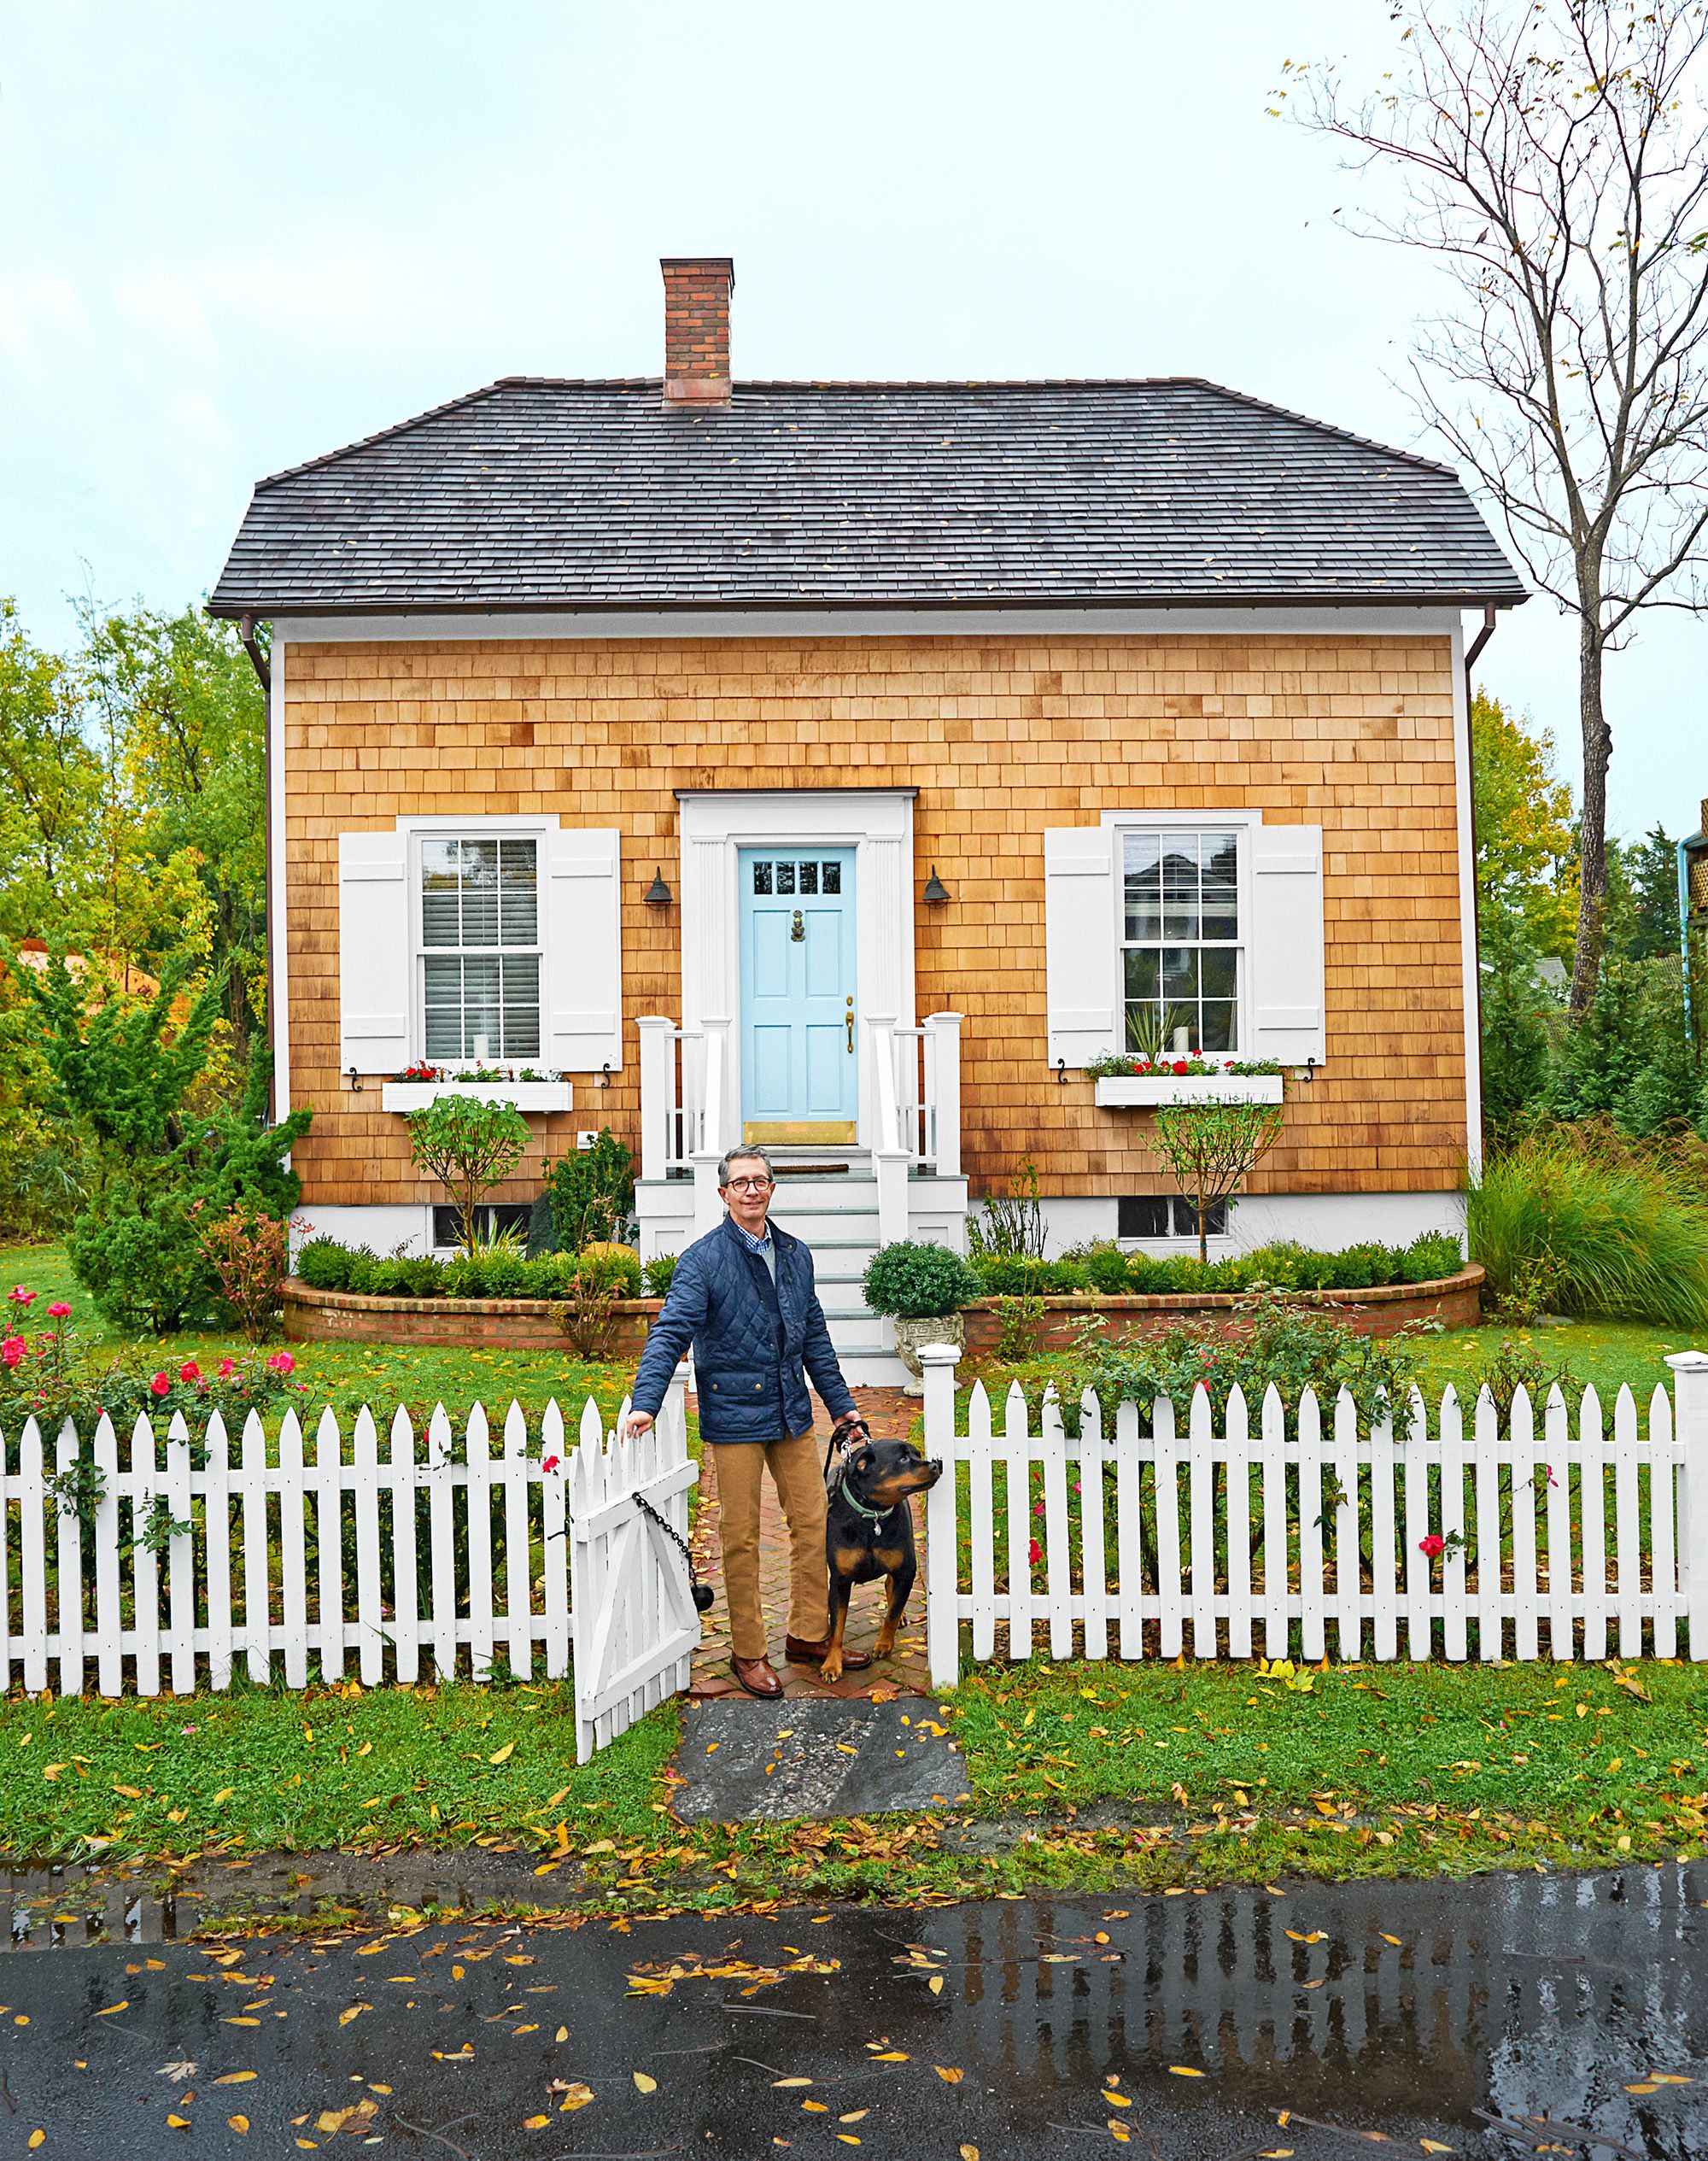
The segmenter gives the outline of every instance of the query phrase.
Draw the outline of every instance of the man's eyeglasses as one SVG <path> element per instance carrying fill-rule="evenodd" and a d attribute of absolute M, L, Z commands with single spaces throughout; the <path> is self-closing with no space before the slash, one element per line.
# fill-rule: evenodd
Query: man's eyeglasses
<path fill-rule="evenodd" d="M 748 1178 L 733 1178 L 729 1180 L 728 1190 L 739 1192 L 758 1192 L 770 1190 L 774 1181 L 766 1177 L 752 1177 Z"/>

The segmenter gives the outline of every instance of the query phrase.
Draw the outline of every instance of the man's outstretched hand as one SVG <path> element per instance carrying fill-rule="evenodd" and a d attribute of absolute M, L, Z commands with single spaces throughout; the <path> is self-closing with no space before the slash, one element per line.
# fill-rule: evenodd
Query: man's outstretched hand
<path fill-rule="evenodd" d="M 631 1409 L 627 1415 L 623 1429 L 623 1438 L 637 1438 L 652 1427 L 654 1421 L 653 1416 L 642 1411 Z"/>

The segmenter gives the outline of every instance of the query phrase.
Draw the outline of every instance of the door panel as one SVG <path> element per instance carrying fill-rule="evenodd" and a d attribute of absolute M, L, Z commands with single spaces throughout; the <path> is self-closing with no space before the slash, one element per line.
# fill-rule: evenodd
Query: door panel
<path fill-rule="evenodd" d="M 856 1012 L 854 850 L 780 846 L 741 850 L 738 861 L 740 905 L 742 1120 L 745 1138 L 829 1145 L 854 1141 L 857 1113 L 857 1028 L 850 1027 Z"/>

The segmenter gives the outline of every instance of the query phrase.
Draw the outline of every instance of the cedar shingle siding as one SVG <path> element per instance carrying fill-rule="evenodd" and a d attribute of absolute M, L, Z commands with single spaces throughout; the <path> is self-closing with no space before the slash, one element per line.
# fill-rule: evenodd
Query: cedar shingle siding
<path fill-rule="evenodd" d="M 1446 637 L 1307 636 L 990 637 L 291 644 L 284 659 L 291 1099 L 316 1105 L 314 1128 L 295 1152 L 308 1203 L 414 1203 L 435 1197 L 409 1167 L 402 1119 L 383 1112 L 375 1081 L 354 1096 L 339 1075 L 336 835 L 390 829 L 396 816 L 554 812 L 570 824 L 622 828 L 624 1063 L 607 1092 L 577 1074 L 574 1111 L 542 1121 L 553 1155 L 572 1145 L 575 1127 L 608 1121 L 632 1145 L 637 1139 L 636 1016 L 681 1013 L 680 911 L 648 911 L 641 899 L 657 862 L 676 884 L 677 788 L 917 788 L 915 893 L 933 862 L 954 898 L 947 908 L 916 910 L 917 1011 L 963 1011 L 965 1157 L 976 1192 L 1006 1177 L 1030 1149 L 1049 1194 L 1169 1190 L 1143 1144 L 1148 1120 L 1096 1107 L 1083 1075 L 1060 1086 L 1045 1061 L 1042 829 L 1096 821 L 1103 808 L 1261 808 L 1278 823 L 1319 823 L 1325 832 L 1328 1065 L 1312 1086 L 1290 1086 L 1286 1137 L 1252 1182 L 1255 1192 L 1444 1192 L 1459 1182 L 1466 1141 L 1451 650 Z M 537 1154 L 501 1197 L 523 1198 L 538 1186 Z"/>

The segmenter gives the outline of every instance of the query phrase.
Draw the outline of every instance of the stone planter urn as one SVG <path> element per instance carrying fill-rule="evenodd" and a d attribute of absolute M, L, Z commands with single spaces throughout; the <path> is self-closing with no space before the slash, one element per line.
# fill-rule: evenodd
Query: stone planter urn
<path fill-rule="evenodd" d="M 920 1346 L 934 1343 L 953 1344 L 959 1350 L 965 1348 L 965 1318 L 961 1312 L 947 1315 L 927 1317 L 895 1317 L 892 1321 L 896 1351 L 911 1377 L 905 1391 L 911 1396 L 923 1393 L 923 1369 L 919 1356 Z"/>

